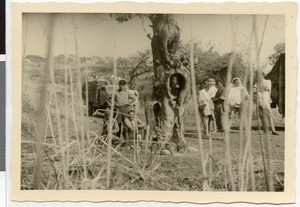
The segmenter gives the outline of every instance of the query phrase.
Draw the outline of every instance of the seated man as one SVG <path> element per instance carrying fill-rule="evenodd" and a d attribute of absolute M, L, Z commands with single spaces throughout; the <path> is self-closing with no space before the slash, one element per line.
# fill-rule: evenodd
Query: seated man
<path fill-rule="evenodd" d="M 130 110 L 129 112 L 129 116 L 126 117 L 124 121 L 126 130 L 127 132 L 127 136 L 126 140 L 131 141 L 135 139 L 141 139 L 141 136 L 139 132 L 139 129 L 144 129 L 146 128 L 146 124 L 142 121 L 136 116 L 135 117 L 135 112 L 134 110 Z M 124 144 L 126 145 L 130 145 L 130 143 L 128 142 Z"/>

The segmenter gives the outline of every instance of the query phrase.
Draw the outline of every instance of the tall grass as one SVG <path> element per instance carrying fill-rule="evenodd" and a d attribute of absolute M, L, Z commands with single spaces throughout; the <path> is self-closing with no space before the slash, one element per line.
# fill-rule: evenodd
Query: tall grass
<path fill-rule="evenodd" d="M 190 63 L 191 73 L 192 91 L 193 101 L 194 111 L 196 115 L 196 124 L 198 138 L 199 144 L 200 156 L 202 169 L 202 173 L 204 177 L 203 186 L 203 190 L 207 190 L 211 187 L 208 185 L 212 183 L 211 182 L 207 183 L 206 177 L 207 178 L 206 166 L 206 162 L 204 158 L 204 153 L 202 135 L 200 125 L 200 116 L 198 108 L 198 100 L 196 92 L 196 85 L 194 67 L 194 54 L 193 56 L 194 50 L 193 38 L 193 34 L 191 20 L 190 18 L 190 31 L 191 35 L 190 50 Z M 210 138 L 211 140 L 211 136 L 210 134 Z"/>

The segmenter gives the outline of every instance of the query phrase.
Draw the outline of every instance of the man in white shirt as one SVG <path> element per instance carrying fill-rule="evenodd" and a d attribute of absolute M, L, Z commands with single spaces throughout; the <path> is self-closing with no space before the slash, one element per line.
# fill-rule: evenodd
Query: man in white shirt
<path fill-rule="evenodd" d="M 218 90 L 218 88 L 214 85 L 211 87 L 210 88 L 208 91 L 208 95 L 209 94 L 211 98 L 215 97 L 216 93 Z"/>
<path fill-rule="evenodd" d="M 270 104 L 272 103 L 271 96 L 271 81 L 266 79 L 262 78 L 261 84 L 257 90 L 257 82 L 255 85 L 255 91 L 259 91 L 257 93 L 258 99 L 259 113 L 263 126 L 263 128 L 266 134 L 266 130 L 267 126 L 264 125 L 268 123 L 264 119 L 264 117 L 266 117 L 269 123 L 272 133 L 272 135 L 279 135 L 276 131 L 274 125 L 272 115 L 272 110 Z"/>
<path fill-rule="evenodd" d="M 210 125 L 211 123 L 214 119 L 213 113 L 214 107 L 211 97 L 209 94 L 209 89 L 215 85 L 215 80 L 211 78 L 209 78 L 206 82 L 205 88 L 199 91 L 199 99 L 198 97 L 199 110 L 203 126 L 204 126 L 204 138 L 208 138 L 208 134 L 210 131 Z"/>
<path fill-rule="evenodd" d="M 145 123 L 138 118 L 136 114 L 135 116 L 135 112 L 134 110 L 130 110 L 129 112 L 129 116 L 126 117 L 124 121 L 127 133 L 127 137 L 125 141 L 124 146 L 128 146 L 127 147 L 131 145 L 134 139 L 141 139 L 142 134 L 141 131 L 146 130 L 146 123 Z"/>

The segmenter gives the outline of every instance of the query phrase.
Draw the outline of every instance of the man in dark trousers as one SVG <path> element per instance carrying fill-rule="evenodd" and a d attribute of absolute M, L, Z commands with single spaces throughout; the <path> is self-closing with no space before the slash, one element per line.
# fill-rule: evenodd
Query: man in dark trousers
<path fill-rule="evenodd" d="M 119 113 L 117 117 L 117 121 L 119 126 L 120 131 L 119 129 L 118 136 L 121 137 L 122 135 L 125 141 L 127 138 L 126 134 L 126 130 L 124 127 L 124 121 L 129 111 L 132 104 L 135 100 L 135 98 L 133 94 L 128 90 L 127 82 L 124 80 L 120 80 L 119 83 L 119 88 L 115 96 L 116 106 L 118 110 Z"/>

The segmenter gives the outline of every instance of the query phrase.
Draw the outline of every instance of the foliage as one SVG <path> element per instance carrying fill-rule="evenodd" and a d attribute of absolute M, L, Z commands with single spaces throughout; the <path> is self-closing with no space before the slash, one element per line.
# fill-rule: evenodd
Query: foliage
<path fill-rule="evenodd" d="M 143 52 L 138 52 L 138 54 L 134 56 L 132 56 L 128 58 L 124 58 L 120 60 L 120 64 L 119 67 L 125 74 L 125 78 L 129 81 L 127 82 L 131 83 L 135 81 L 138 81 L 138 77 L 146 73 L 149 73 L 153 71 L 152 62 L 151 51 L 149 50 L 147 50 Z"/>
<path fill-rule="evenodd" d="M 127 80 L 129 84 L 134 83 L 139 91 L 141 91 L 140 96 L 142 102 L 148 97 L 152 95 L 152 79 L 148 77 L 153 72 L 152 59 L 152 54 L 151 50 L 146 50 L 142 52 L 136 52 L 138 53 L 128 57 L 118 57 L 116 61 L 117 63 L 118 77 L 121 77 Z M 104 57 L 94 56 L 88 57 L 84 56 L 79 58 L 81 64 L 87 64 L 89 68 L 89 72 L 91 75 L 95 75 L 104 77 L 108 78 L 112 75 L 114 58 L 109 56 Z M 61 54 L 54 57 L 54 64 L 57 66 L 62 66 L 65 62 L 65 55 Z M 67 65 L 74 66 L 75 64 L 75 57 L 72 53 L 67 56 Z"/>
<path fill-rule="evenodd" d="M 25 57 L 25 61 L 27 59 L 31 61 L 32 63 L 40 65 L 42 63 L 46 62 L 46 59 L 38 55 L 28 55 Z"/>
<path fill-rule="evenodd" d="M 61 54 L 54 57 L 54 64 L 61 65 L 65 63 L 65 55 L 63 54 Z"/>
<path fill-rule="evenodd" d="M 126 22 L 129 21 L 135 17 L 137 17 L 137 16 L 141 18 L 144 16 L 149 16 L 146 14 L 140 14 L 136 13 L 138 14 L 128 13 L 123 13 L 121 14 L 115 14 L 115 18 L 117 22 L 118 21 L 120 23 Z M 112 13 L 111 16 L 112 18 Z"/>
<path fill-rule="evenodd" d="M 70 65 L 75 65 L 75 55 L 71 54 L 69 54 L 69 56 L 67 58 L 67 64 Z"/>
<path fill-rule="evenodd" d="M 272 55 L 270 55 L 268 59 L 269 59 L 269 64 L 272 66 L 274 66 L 278 59 L 280 55 L 280 54 L 285 53 L 285 43 L 279 43 L 275 45 L 273 49 L 274 51 Z"/>
<path fill-rule="evenodd" d="M 196 77 L 196 83 L 201 85 L 207 78 L 212 78 L 221 80 L 225 84 L 226 82 L 227 72 L 231 58 L 232 58 L 233 53 L 229 53 L 221 54 L 212 46 L 208 47 L 208 49 L 202 49 L 205 47 L 201 45 L 201 42 L 194 42 L 194 57 Z M 232 78 L 238 77 L 242 80 L 245 73 L 246 68 L 241 53 L 237 53 L 235 56 L 232 71 Z M 182 50 L 187 54 L 188 45 L 184 45 Z"/>

